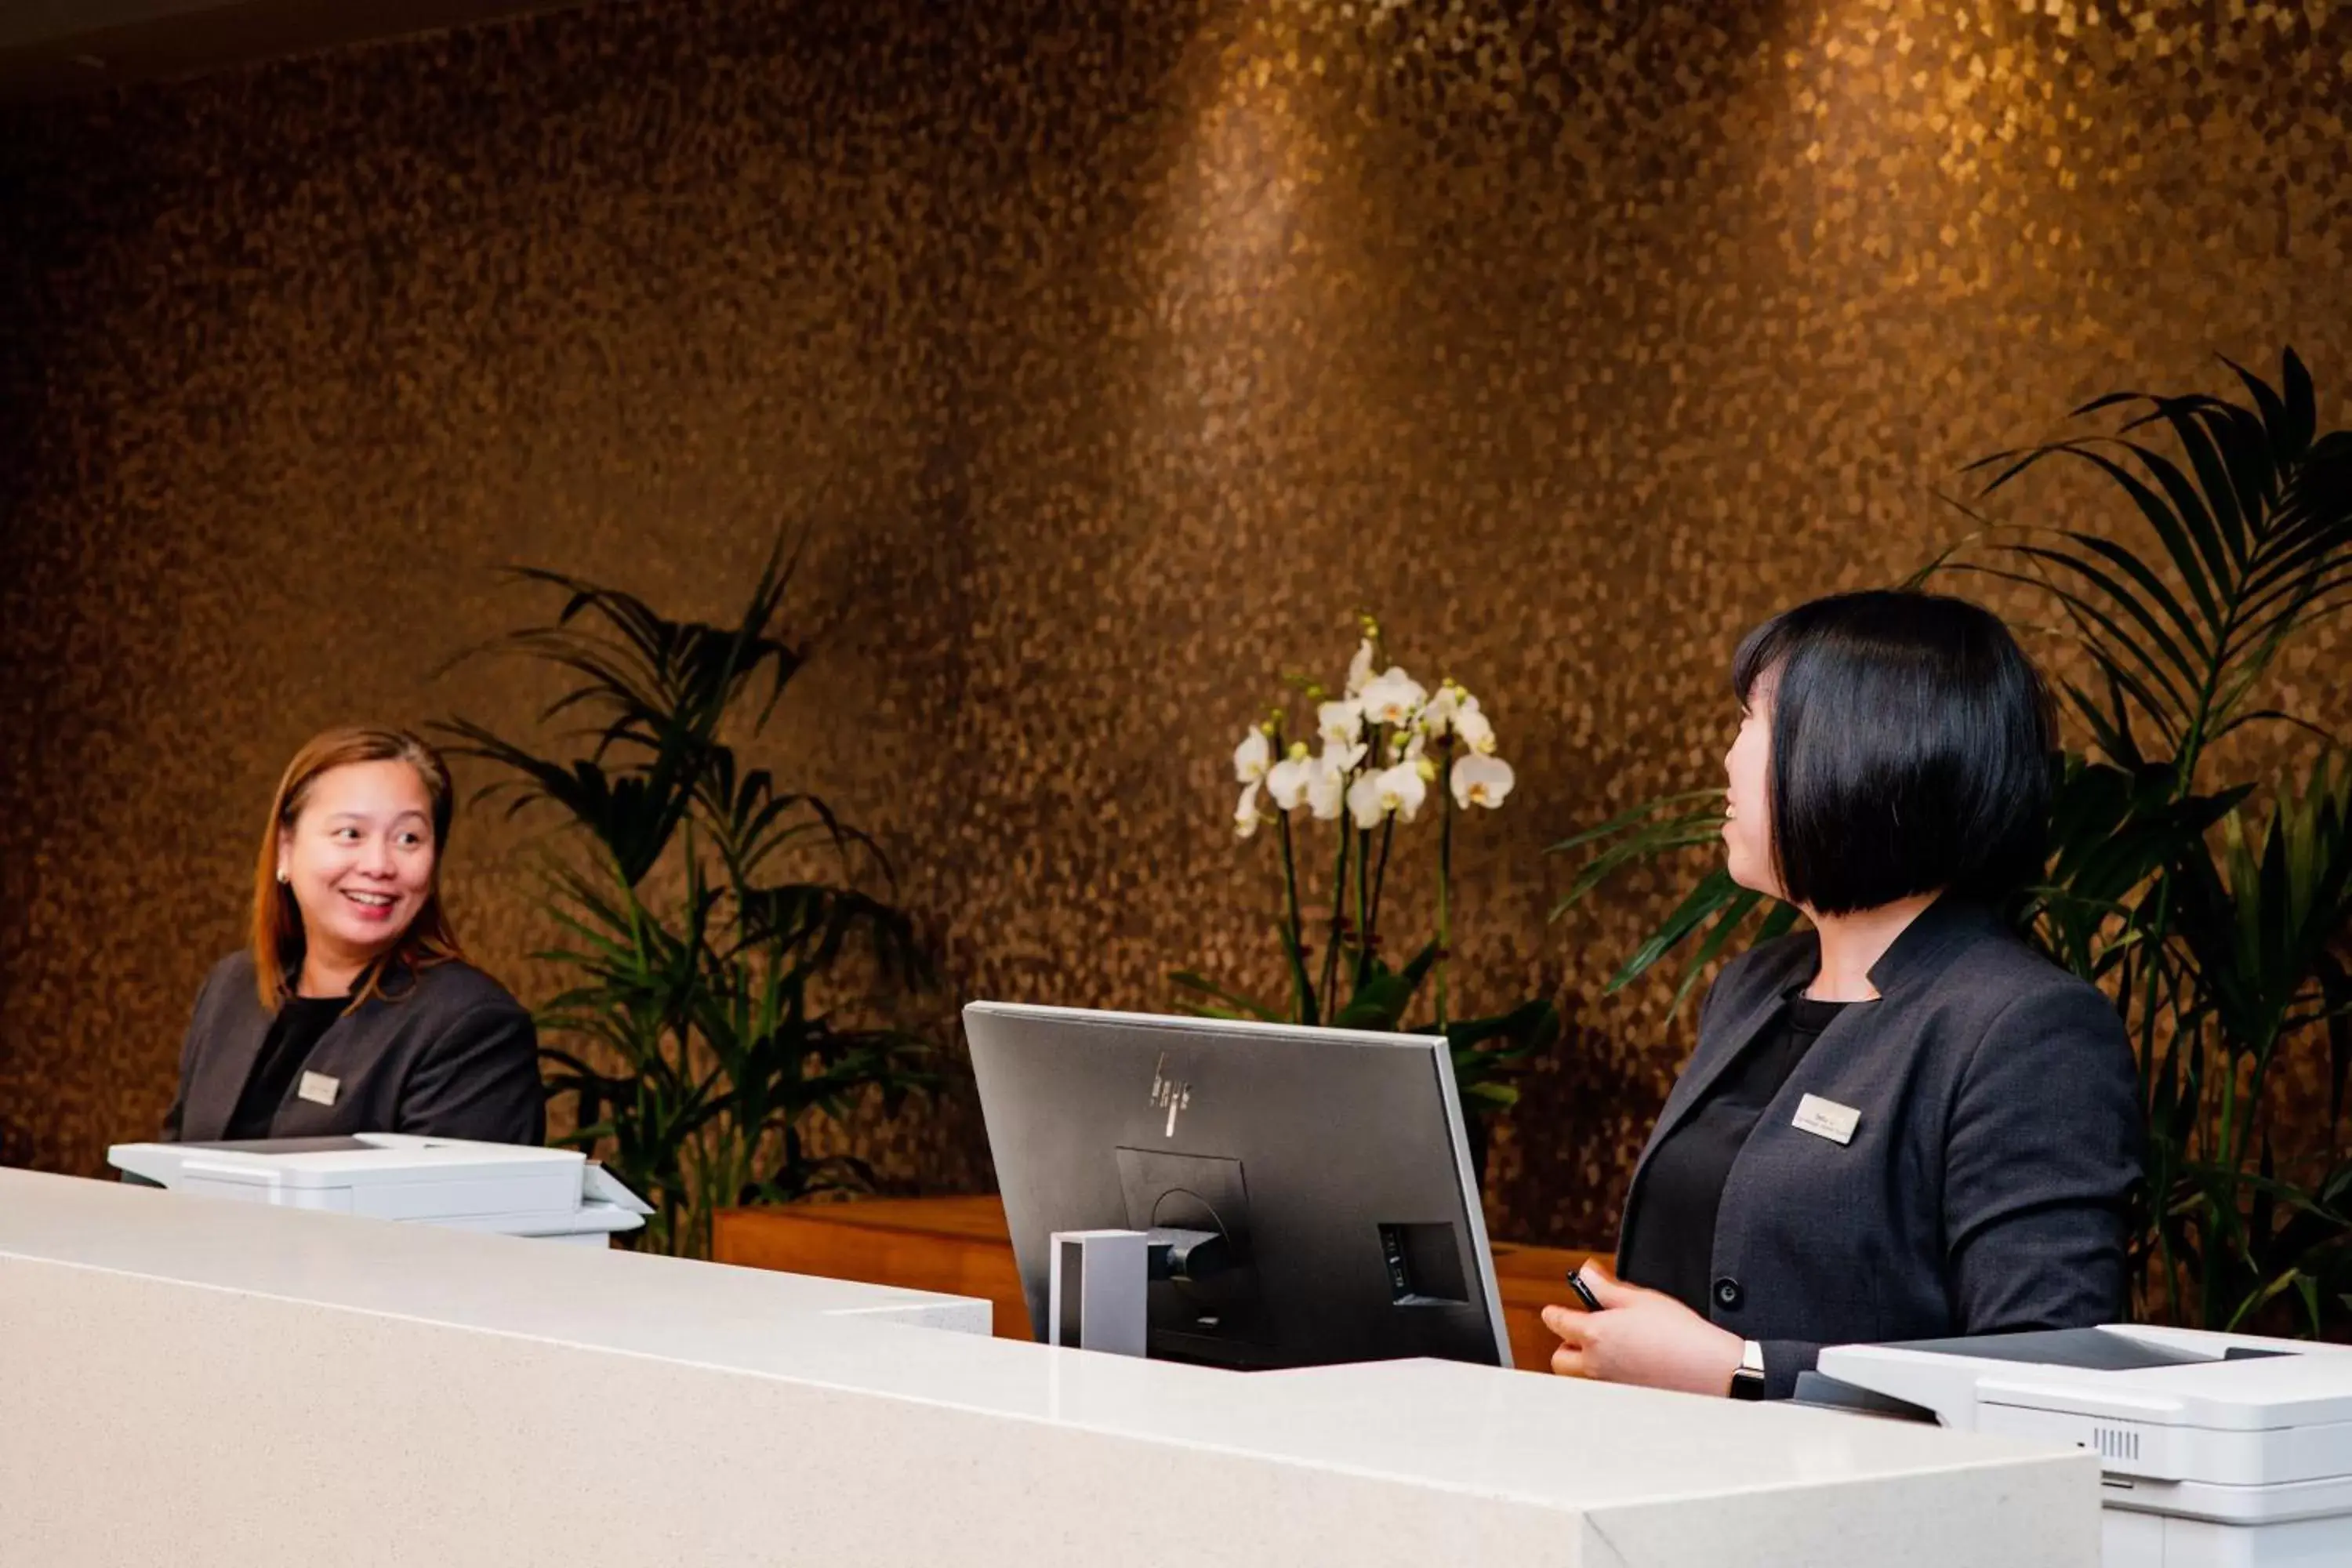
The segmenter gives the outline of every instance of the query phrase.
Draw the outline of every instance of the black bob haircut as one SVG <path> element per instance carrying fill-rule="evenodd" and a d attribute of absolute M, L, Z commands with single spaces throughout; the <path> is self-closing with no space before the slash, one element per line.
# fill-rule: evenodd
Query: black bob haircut
<path fill-rule="evenodd" d="M 1748 633 L 1734 657 L 1732 686 L 1744 706 L 1760 681 L 1770 686 L 1769 812 L 1777 873 L 1787 900 L 1822 914 L 1846 914 L 1935 890 L 1995 902 L 2040 879 L 2044 864 L 2055 717 L 2046 687 L 2006 626 L 1989 611 L 1957 598 L 1912 591 L 1870 591 L 1822 597 L 1785 612 Z"/>

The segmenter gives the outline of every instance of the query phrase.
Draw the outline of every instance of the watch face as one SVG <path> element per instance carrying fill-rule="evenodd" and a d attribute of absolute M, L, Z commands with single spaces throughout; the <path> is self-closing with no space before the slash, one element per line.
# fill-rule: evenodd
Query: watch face
<path fill-rule="evenodd" d="M 1766 1384 L 1762 1346 L 1759 1342 L 1744 1341 L 1741 1364 L 1733 1375 L 1729 1391 L 1733 1398 L 1748 1400 L 1759 1400 L 1763 1397 Z"/>

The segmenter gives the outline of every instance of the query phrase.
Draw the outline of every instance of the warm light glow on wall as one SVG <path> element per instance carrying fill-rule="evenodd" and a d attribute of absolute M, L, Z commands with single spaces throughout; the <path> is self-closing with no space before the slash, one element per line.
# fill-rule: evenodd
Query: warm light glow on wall
<path fill-rule="evenodd" d="M 1294 6 L 1240 5 L 1200 29 L 1177 79 L 1200 98 L 1166 184 L 1153 290 L 1154 335 L 1161 358 L 1152 368 L 1153 422 L 1207 475 L 1223 475 L 1246 460 L 1251 432 L 1293 374 L 1311 374 L 1313 367 L 1282 363 L 1270 357 L 1269 345 L 1317 342 L 1314 331 L 1267 332 L 1268 315 L 1292 322 L 1316 310 L 1318 196 L 1332 150 L 1317 125 L 1314 78 L 1302 68 L 1298 17 Z"/>

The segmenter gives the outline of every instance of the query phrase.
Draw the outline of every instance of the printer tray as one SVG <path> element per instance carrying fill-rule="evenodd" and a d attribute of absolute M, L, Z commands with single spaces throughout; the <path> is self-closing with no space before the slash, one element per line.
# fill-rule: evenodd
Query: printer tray
<path fill-rule="evenodd" d="M 2097 1371 L 2137 1371 L 2180 1365 L 2206 1364 L 2218 1359 L 2211 1355 L 2158 1344 L 2096 1327 L 1891 1342 L 1887 1348 L 1984 1360 Z M 2233 1346 L 2222 1360 L 2261 1359 L 2289 1352 Z"/>

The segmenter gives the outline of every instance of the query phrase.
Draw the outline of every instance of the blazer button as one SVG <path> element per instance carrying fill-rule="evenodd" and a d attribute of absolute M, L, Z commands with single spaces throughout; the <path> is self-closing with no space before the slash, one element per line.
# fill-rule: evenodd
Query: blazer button
<path fill-rule="evenodd" d="M 1716 1280 L 1713 1288 L 1715 1299 L 1718 1306 L 1726 1310 L 1736 1310 L 1741 1307 L 1744 1301 L 1744 1289 L 1737 1279 L 1727 1276 Z"/>

